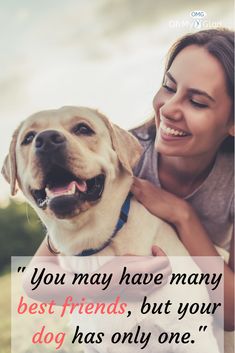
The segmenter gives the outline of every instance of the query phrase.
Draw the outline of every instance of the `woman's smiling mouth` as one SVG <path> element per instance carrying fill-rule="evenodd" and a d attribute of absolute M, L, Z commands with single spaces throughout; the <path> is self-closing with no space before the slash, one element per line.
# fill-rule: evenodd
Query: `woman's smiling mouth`
<path fill-rule="evenodd" d="M 191 134 L 183 130 L 176 128 L 175 128 L 165 125 L 161 120 L 159 128 L 160 126 L 161 137 L 162 135 L 163 139 L 165 138 L 174 138 L 172 139 L 186 137 L 191 136 Z"/>

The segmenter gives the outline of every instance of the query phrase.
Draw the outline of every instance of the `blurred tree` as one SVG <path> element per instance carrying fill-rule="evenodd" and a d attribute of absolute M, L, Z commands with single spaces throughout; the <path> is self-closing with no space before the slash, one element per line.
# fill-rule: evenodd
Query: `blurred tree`
<path fill-rule="evenodd" d="M 11 256 L 32 256 L 44 237 L 46 232 L 41 222 L 32 208 L 25 203 L 19 203 L 11 201 L 8 206 L 4 208 L 0 208 L 0 245 L 1 243 L 0 252 L 0 272 L 2 272 L 10 267 Z"/>

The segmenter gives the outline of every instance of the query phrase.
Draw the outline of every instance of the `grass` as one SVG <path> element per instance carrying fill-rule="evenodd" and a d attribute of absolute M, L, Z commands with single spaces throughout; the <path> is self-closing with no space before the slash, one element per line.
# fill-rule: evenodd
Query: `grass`
<path fill-rule="evenodd" d="M 10 309 L 11 303 L 11 290 L 10 292 L 11 284 L 11 279 L 10 274 L 6 274 L 6 275 L 0 277 L 0 286 L 1 290 L 0 301 L 1 314 L 0 327 L 0 340 L 1 344 L 0 349 L 0 353 L 10 353 L 11 351 L 11 313 Z"/>

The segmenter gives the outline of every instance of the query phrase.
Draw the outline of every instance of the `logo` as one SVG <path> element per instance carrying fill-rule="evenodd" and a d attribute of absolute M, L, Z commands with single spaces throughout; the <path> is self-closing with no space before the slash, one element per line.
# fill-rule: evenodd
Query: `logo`
<path fill-rule="evenodd" d="M 195 19 L 201 19 L 206 17 L 207 15 L 205 11 L 199 10 L 195 10 L 190 12 L 190 16 Z"/>
<path fill-rule="evenodd" d="M 189 13 L 190 19 L 180 20 L 174 19 L 169 21 L 169 26 L 172 28 L 184 28 L 182 27 L 199 30 L 203 28 L 214 28 L 223 27 L 223 25 L 221 21 L 220 22 L 216 21 L 211 21 L 210 18 L 206 19 L 207 15 L 206 11 L 200 10 L 194 10 Z"/>

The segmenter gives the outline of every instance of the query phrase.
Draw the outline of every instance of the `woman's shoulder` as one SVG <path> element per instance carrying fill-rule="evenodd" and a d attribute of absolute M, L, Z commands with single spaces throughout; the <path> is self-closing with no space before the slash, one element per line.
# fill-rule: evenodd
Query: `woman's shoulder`
<path fill-rule="evenodd" d="M 226 208 L 228 213 L 233 214 L 234 187 L 234 163 L 233 154 L 228 153 L 218 152 L 216 160 L 214 166 L 211 172 L 207 178 L 195 194 L 195 198 L 197 198 L 199 202 L 205 203 L 210 206 L 211 210 L 221 211 L 221 213 L 224 213 Z"/>
<path fill-rule="evenodd" d="M 229 153 L 219 152 L 217 156 L 216 167 L 216 174 L 217 178 L 218 176 L 224 179 L 229 179 L 233 180 L 234 174 L 234 155 L 233 153 Z"/>
<path fill-rule="evenodd" d="M 210 200 L 210 195 L 216 195 L 223 199 L 231 199 L 233 194 L 234 184 L 234 164 L 233 155 L 228 153 L 219 152 L 216 157 L 214 165 L 211 171 L 207 177 L 198 189 L 199 193 L 205 196 Z"/>

